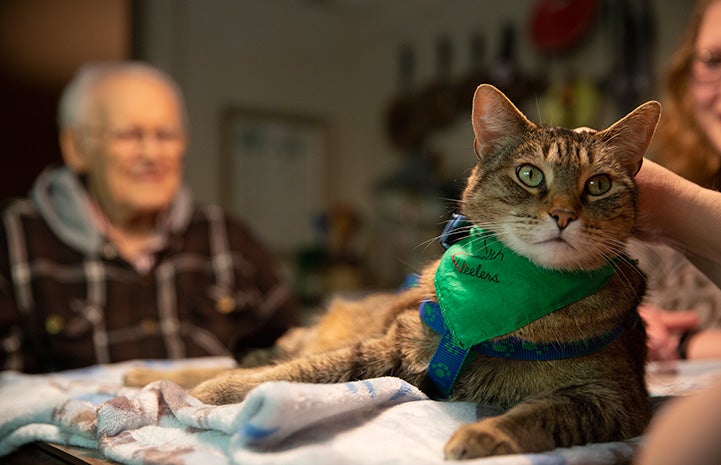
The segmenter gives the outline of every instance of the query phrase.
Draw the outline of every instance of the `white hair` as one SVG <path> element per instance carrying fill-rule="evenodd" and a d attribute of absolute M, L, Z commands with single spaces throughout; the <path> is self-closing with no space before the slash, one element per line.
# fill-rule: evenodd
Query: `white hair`
<path fill-rule="evenodd" d="M 176 97 L 181 113 L 181 119 L 184 125 L 188 124 L 185 103 L 182 91 L 174 79 L 165 72 L 148 64 L 138 61 L 122 61 L 110 62 L 92 62 L 79 67 L 74 76 L 64 89 L 59 101 L 58 110 L 58 124 L 61 129 L 73 127 L 86 122 L 89 110 L 97 97 L 94 92 L 95 87 L 107 78 L 121 76 L 143 76 L 156 79 L 165 84 Z"/>

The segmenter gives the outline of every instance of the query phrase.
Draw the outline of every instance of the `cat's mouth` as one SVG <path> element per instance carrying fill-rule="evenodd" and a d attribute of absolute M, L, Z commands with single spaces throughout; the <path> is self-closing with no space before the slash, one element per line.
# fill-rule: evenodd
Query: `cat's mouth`
<path fill-rule="evenodd" d="M 562 244 L 567 246 L 571 248 L 571 249 L 575 249 L 572 244 L 571 244 L 561 236 L 556 237 L 544 240 L 541 241 L 536 243 L 537 245 L 552 244 Z"/>
<path fill-rule="evenodd" d="M 550 258 L 552 256 L 559 260 L 562 257 L 577 257 L 579 251 L 571 242 L 560 236 L 537 242 L 536 245 L 544 250 L 544 254 Z"/>

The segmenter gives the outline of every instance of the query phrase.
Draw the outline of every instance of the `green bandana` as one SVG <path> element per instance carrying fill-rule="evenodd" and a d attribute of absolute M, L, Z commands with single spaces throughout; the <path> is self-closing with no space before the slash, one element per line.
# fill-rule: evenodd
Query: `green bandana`
<path fill-rule="evenodd" d="M 594 293 L 605 285 L 615 272 L 614 267 L 608 264 L 597 270 L 576 272 L 544 269 L 512 251 L 491 235 L 474 226 L 469 236 L 454 244 L 444 253 L 435 276 L 435 289 L 443 317 L 455 343 L 463 349 L 469 349 L 476 344 L 514 331 L 541 317 Z"/>

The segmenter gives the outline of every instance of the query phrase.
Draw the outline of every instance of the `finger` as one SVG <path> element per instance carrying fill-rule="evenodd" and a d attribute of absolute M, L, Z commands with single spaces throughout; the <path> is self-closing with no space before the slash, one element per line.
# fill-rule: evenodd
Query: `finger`
<path fill-rule="evenodd" d="M 657 316 L 665 327 L 670 330 L 685 330 L 697 328 L 699 324 L 699 317 L 697 313 L 693 311 L 676 311 L 670 312 L 660 312 Z"/>

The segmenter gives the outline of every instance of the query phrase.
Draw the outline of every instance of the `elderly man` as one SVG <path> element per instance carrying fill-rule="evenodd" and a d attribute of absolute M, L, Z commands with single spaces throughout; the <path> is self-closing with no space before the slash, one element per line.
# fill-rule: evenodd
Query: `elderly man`
<path fill-rule="evenodd" d="M 178 358 L 211 355 L 242 355 L 249 349 L 271 345 L 294 321 L 295 305 L 288 286 L 283 283 L 268 252 L 246 227 L 230 218 L 218 207 L 195 205 L 182 180 L 187 133 L 183 96 L 173 80 L 156 68 L 137 62 L 88 64 L 80 70 L 62 94 L 59 110 L 60 144 L 65 166 L 50 167 L 37 178 L 28 199 L 17 199 L 3 207 L 0 236 L 0 367 L 30 372 L 45 372 L 138 358 Z"/>

